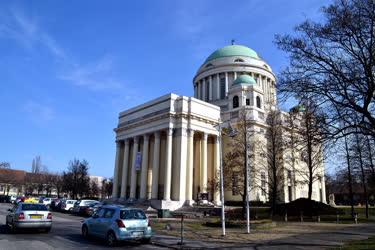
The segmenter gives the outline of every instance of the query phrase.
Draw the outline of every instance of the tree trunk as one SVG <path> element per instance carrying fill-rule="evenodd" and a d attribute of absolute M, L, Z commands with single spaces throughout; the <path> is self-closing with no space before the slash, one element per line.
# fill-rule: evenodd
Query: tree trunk
<path fill-rule="evenodd" d="M 350 198 L 351 210 L 351 214 L 353 220 L 354 218 L 354 199 L 353 195 L 352 178 L 351 170 L 350 159 L 350 155 L 347 142 L 347 136 L 344 137 L 345 142 L 346 158 L 347 162 L 348 178 L 349 192 Z"/>
<path fill-rule="evenodd" d="M 360 166 L 361 172 L 362 181 L 364 196 L 366 207 L 366 217 L 368 220 L 369 216 L 369 208 L 367 191 L 366 180 L 363 163 L 362 154 L 362 148 L 361 148 L 358 136 L 358 134 L 356 134 L 356 140 L 358 153 Z"/>

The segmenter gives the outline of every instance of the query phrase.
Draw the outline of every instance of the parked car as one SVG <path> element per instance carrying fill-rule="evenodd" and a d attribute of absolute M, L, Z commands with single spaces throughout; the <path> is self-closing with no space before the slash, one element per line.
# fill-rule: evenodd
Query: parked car
<path fill-rule="evenodd" d="M 99 202 L 93 202 L 87 206 L 81 207 L 80 210 L 80 214 L 84 216 L 89 217 L 91 216 L 100 209 L 103 205 L 103 203 Z"/>
<path fill-rule="evenodd" d="M 42 202 L 42 203 L 48 207 L 49 208 L 51 204 L 52 200 L 52 198 L 44 198 Z"/>
<path fill-rule="evenodd" d="M 27 197 L 20 196 L 18 197 L 17 198 L 15 202 L 15 204 L 17 204 L 21 202 L 24 202 L 26 198 Z"/>
<path fill-rule="evenodd" d="M 3 203 L 9 203 L 10 201 L 10 196 L 6 195 L 0 195 L 0 202 Z"/>
<path fill-rule="evenodd" d="M 66 200 L 62 202 L 61 205 L 61 210 L 64 212 L 69 212 L 71 213 L 73 209 L 74 205 L 77 200 Z"/>
<path fill-rule="evenodd" d="M 93 203 L 98 203 L 98 201 L 94 200 L 77 200 L 75 203 L 73 208 L 72 211 L 73 214 L 79 214 L 83 212 L 83 210 L 81 210 L 81 208 L 86 207 Z"/>
<path fill-rule="evenodd" d="M 21 202 L 15 206 L 11 209 L 8 209 L 9 213 L 6 217 L 6 224 L 10 231 L 14 231 L 18 229 L 42 229 L 46 232 L 49 232 L 52 226 L 52 214 L 48 210 L 48 209 L 44 204 L 28 203 Z"/>
<path fill-rule="evenodd" d="M 25 199 L 24 202 L 27 203 L 39 203 L 39 199 L 34 197 L 29 197 Z"/>
<path fill-rule="evenodd" d="M 10 195 L 10 203 L 14 203 L 13 204 L 16 202 L 17 196 L 12 195 L 11 197 Z"/>
<path fill-rule="evenodd" d="M 112 205 L 105 205 L 96 213 L 91 217 L 84 220 L 82 226 L 81 231 L 83 237 L 94 236 L 105 239 L 107 244 L 110 246 L 114 246 L 118 241 L 129 240 L 140 240 L 144 243 L 149 243 L 152 236 L 152 230 L 147 217 L 141 209 L 129 208 L 125 208 L 124 206 Z"/>

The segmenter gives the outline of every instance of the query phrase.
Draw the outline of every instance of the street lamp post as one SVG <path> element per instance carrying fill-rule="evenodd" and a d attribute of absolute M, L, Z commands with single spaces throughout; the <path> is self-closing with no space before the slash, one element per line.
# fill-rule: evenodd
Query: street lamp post
<path fill-rule="evenodd" d="M 222 147 L 222 132 L 221 123 L 219 123 L 219 135 L 220 143 L 219 147 L 220 155 L 220 185 L 221 211 L 222 230 L 222 235 L 224 236 L 226 235 L 225 224 L 225 214 L 224 195 L 224 185 L 223 170 L 223 166 Z"/>
<path fill-rule="evenodd" d="M 248 154 L 247 135 L 247 129 L 246 127 L 244 132 L 245 156 L 245 160 L 244 160 L 246 176 L 245 174 L 245 182 L 246 188 L 245 186 L 246 198 L 246 213 L 247 229 L 247 233 L 250 233 L 250 218 L 249 195 L 249 175 L 248 158 Z"/>

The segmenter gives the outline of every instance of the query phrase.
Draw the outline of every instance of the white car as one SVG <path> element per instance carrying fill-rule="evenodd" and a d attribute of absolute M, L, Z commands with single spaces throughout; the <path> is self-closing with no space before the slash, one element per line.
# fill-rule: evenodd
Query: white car
<path fill-rule="evenodd" d="M 61 210 L 64 211 L 72 212 L 74 205 L 77 200 L 66 200 L 62 203 L 61 208 Z"/>
<path fill-rule="evenodd" d="M 74 204 L 74 206 L 72 210 L 72 213 L 75 214 L 79 214 L 81 211 L 81 207 L 86 207 L 93 203 L 99 203 L 98 201 L 94 200 L 77 200 Z"/>
<path fill-rule="evenodd" d="M 17 198 L 17 196 L 12 195 L 10 198 L 10 202 L 14 204 L 16 202 Z"/>
<path fill-rule="evenodd" d="M 51 198 L 44 198 L 43 200 L 43 204 L 47 206 L 48 208 L 51 204 L 52 200 Z"/>

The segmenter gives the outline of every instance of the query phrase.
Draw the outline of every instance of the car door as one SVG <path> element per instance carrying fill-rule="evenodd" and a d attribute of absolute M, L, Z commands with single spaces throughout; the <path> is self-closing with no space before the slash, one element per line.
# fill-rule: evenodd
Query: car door
<path fill-rule="evenodd" d="M 97 236 L 99 235 L 99 231 L 98 229 L 100 220 L 103 215 L 105 211 L 106 210 L 102 209 L 97 212 L 97 213 L 87 220 L 87 222 L 89 233 Z"/>
<path fill-rule="evenodd" d="M 98 233 L 102 238 L 106 237 L 107 233 L 110 228 L 112 223 L 112 219 L 114 215 L 116 210 L 112 208 L 105 208 L 104 214 L 103 215 L 98 222 Z"/>

